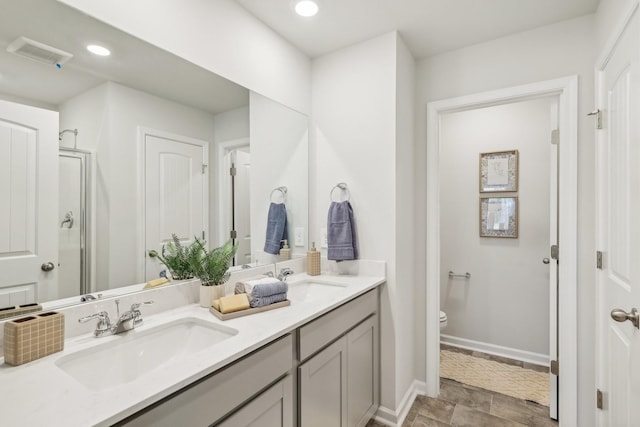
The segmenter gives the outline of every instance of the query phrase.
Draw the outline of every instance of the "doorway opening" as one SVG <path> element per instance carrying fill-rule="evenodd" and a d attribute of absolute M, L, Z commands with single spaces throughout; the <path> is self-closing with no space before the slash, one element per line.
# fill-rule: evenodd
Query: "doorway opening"
<path fill-rule="evenodd" d="M 576 317 L 577 309 L 576 286 L 577 260 L 577 77 L 564 78 L 440 101 L 428 103 L 427 174 L 427 217 L 426 362 L 426 392 L 428 396 L 437 397 L 440 391 L 440 316 L 441 302 L 453 303 L 451 296 L 454 292 L 464 297 L 464 283 L 451 283 L 451 293 L 448 300 L 444 289 L 441 297 L 441 283 L 447 283 L 449 267 L 454 275 L 465 274 L 466 266 L 444 267 L 446 259 L 441 247 L 446 244 L 441 228 L 444 219 L 441 210 L 444 191 L 442 185 L 446 175 L 442 162 L 444 149 L 443 126 L 446 116 L 455 113 L 536 100 L 544 98 L 557 100 L 557 132 L 553 135 L 549 134 L 546 139 L 550 143 L 553 138 L 558 144 L 557 203 L 558 221 L 557 246 L 562 249 L 562 269 L 558 269 L 557 277 L 558 289 L 557 295 L 544 287 L 549 296 L 550 307 L 563 307 L 557 313 L 557 340 L 553 339 L 555 332 L 553 309 L 549 309 L 549 359 L 558 360 L 557 355 L 562 354 L 563 375 L 558 377 L 558 416 L 569 425 L 577 423 L 577 348 L 575 340 L 577 325 Z M 480 240 L 479 225 L 483 220 L 481 215 L 483 196 L 479 189 L 480 176 L 474 175 L 475 194 L 471 196 L 477 205 L 471 212 L 479 212 L 466 220 L 474 229 L 476 240 Z M 524 335 L 527 331 L 516 315 L 507 317 L 514 332 Z M 547 253 L 529 256 L 528 262 L 538 267 L 543 266 L 544 258 L 550 257 L 550 247 Z M 503 244 L 506 239 L 485 238 L 485 246 L 489 248 Z M 480 151 L 475 150 L 475 162 L 470 168 L 478 172 L 478 158 Z M 477 333 L 486 335 L 491 332 L 487 326 L 480 326 Z M 534 200 L 528 189 L 526 195 L 520 191 L 518 197 Z M 507 245 L 518 246 L 521 239 L 507 239 L 512 242 Z M 505 146 L 497 147 L 495 151 L 509 151 Z M 447 313 L 448 322 L 454 322 L 452 313 Z M 490 310 L 500 310 L 502 306 L 498 304 Z M 547 231 L 544 235 L 551 239 L 552 234 Z M 486 353 L 496 352 L 491 349 L 485 348 Z M 480 264 L 477 271 L 486 271 Z M 550 218 L 551 206 L 545 217 Z M 486 298 L 481 304 L 490 304 Z M 507 193 L 494 193 L 506 197 Z M 527 350 L 535 354 L 542 351 Z M 555 274 L 549 269 L 549 277 Z M 460 290 L 453 287 L 461 284 Z M 489 274 L 489 280 L 496 279 Z M 451 332 L 456 329 L 453 323 Z"/>
<path fill-rule="evenodd" d="M 477 395 L 492 396 L 487 390 L 518 399 L 521 421 L 547 412 L 546 417 L 557 418 L 557 377 L 549 373 L 549 360 L 557 360 L 556 329 L 557 260 L 551 258 L 550 247 L 557 244 L 557 164 L 558 96 L 546 96 L 442 114 L 440 118 L 440 300 L 441 322 L 440 349 L 440 369 L 441 387 L 454 391 L 459 383 L 479 387 Z M 502 401 L 496 400 L 492 415 L 512 415 L 500 410 Z"/>

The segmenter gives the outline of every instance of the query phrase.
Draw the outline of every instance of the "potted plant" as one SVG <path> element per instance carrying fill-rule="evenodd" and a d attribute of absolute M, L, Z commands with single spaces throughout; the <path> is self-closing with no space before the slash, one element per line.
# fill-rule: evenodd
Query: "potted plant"
<path fill-rule="evenodd" d="M 168 269 L 171 275 L 174 280 L 182 280 L 194 278 L 193 265 L 193 260 L 199 257 L 200 247 L 194 243 L 188 246 L 183 246 L 176 234 L 172 234 L 172 242 L 163 245 L 161 255 L 153 251 L 157 257 Z"/>
<path fill-rule="evenodd" d="M 231 264 L 237 250 L 237 243 L 235 246 L 230 239 L 220 247 L 207 251 L 204 243 L 196 238 L 193 244 L 196 248 L 197 255 L 192 258 L 192 270 L 196 276 L 201 280 L 200 295 L 200 304 L 204 307 L 210 307 L 213 300 L 223 297 L 225 293 L 224 283 L 229 279 L 230 274 L 228 270 Z"/>

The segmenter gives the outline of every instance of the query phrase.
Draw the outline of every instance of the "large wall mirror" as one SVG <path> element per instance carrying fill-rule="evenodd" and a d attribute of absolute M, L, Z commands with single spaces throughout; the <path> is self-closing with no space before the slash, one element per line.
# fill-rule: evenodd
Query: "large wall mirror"
<path fill-rule="evenodd" d="M 307 184 L 308 154 L 308 117 L 53 0 L 0 0 L 0 166 L 6 170 L 0 188 L 0 265 L 0 308 L 50 300 L 49 306 L 79 303 L 82 295 L 98 296 L 139 290 L 145 282 L 158 277 L 164 268 L 153 255 L 175 234 L 185 244 L 202 237 L 212 248 L 232 237 L 239 245 L 234 269 L 275 262 L 278 255 L 265 250 L 272 204 L 285 213 L 287 225 L 283 239 L 288 239 L 295 256 L 306 253 L 308 229 Z M 54 112 L 58 127 L 53 131 L 18 123 L 7 111 L 15 105 Z M 47 200 L 39 198 L 37 180 L 47 172 L 58 181 L 49 187 Z M 110 56 L 97 56 L 86 49 L 89 44 L 101 45 L 111 50 Z M 29 148 L 21 142 L 23 138 L 34 138 Z M 56 250 L 46 255 L 46 246 L 54 244 Z M 32 276 L 15 273 L 34 269 Z M 42 231 L 50 238 L 37 240 Z"/>

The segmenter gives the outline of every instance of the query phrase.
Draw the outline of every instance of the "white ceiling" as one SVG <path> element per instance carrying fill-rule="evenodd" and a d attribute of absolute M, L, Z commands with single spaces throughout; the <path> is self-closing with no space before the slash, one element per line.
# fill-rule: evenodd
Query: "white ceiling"
<path fill-rule="evenodd" d="M 223 78 L 70 8 L 54 0 L 0 0 L 0 88 L 0 92 L 8 98 L 15 97 L 36 101 L 35 103 L 53 108 L 76 95 L 107 81 L 112 81 L 215 114 L 248 104 L 248 90 Z M 8 53 L 5 48 L 20 35 L 73 54 L 73 58 L 60 69 Z M 90 43 L 102 44 L 112 50 L 112 56 L 105 58 L 90 54 L 85 48 Z"/>
<path fill-rule="evenodd" d="M 302 18 L 292 13 L 291 0 L 234 0 L 306 54 L 313 58 L 397 29 L 415 57 L 420 59 L 429 56 L 557 22 L 596 12 L 599 0 L 319 0 L 320 12 L 314 18 Z"/>

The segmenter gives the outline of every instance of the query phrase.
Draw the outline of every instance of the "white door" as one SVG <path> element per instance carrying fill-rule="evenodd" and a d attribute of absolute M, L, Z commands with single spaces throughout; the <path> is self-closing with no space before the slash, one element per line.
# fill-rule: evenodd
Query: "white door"
<path fill-rule="evenodd" d="M 640 79 L 638 66 L 640 34 L 640 16 L 636 10 L 599 75 L 599 105 L 604 114 L 604 129 L 598 132 L 598 165 L 597 182 L 598 248 L 604 255 L 602 269 L 597 272 L 599 297 L 598 324 L 598 387 L 603 393 L 603 409 L 599 414 L 599 425 L 612 427 L 637 426 L 640 420 L 640 330 L 630 320 L 624 320 L 624 313 L 630 313 L 635 309 L 640 309 L 640 193 L 640 107 Z M 613 310 L 623 317 L 613 321 Z"/>
<path fill-rule="evenodd" d="M 8 102 L 0 101 L 0 273 L 0 306 L 4 307 L 34 302 L 42 302 L 57 298 L 57 250 L 58 242 L 57 227 L 58 139 L 58 113 L 51 111 Z"/>
<path fill-rule="evenodd" d="M 164 244 L 172 240 L 172 234 L 176 234 L 183 245 L 189 245 L 197 237 L 201 239 L 206 236 L 208 218 L 207 211 L 208 176 L 206 164 L 207 152 L 207 142 L 176 136 L 162 136 L 157 133 L 145 133 L 144 137 L 145 165 L 145 251 L 154 250 L 160 253 Z M 147 281 L 159 277 L 160 272 L 166 268 L 154 258 L 147 256 L 145 275 Z"/>

